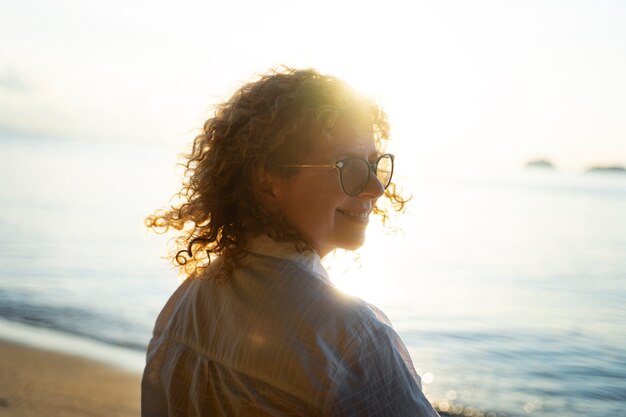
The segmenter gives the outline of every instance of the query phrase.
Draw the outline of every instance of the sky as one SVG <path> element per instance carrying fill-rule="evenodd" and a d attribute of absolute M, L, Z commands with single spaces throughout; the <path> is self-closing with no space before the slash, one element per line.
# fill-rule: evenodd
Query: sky
<path fill-rule="evenodd" d="M 226 99 L 239 85 L 276 66 L 312 67 L 340 77 L 380 102 L 388 112 L 392 127 L 392 151 L 418 169 L 508 170 L 518 168 L 531 158 L 549 158 L 559 169 L 574 171 L 593 165 L 626 164 L 626 2 L 614 0 L 553 0 L 329 1 L 180 1 L 174 2 L 129 0 L 89 1 L 72 0 L 0 0 L 0 138 L 130 143 L 139 146 L 168 146 L 182 152 L 209 114 L 212 105 Z"/>

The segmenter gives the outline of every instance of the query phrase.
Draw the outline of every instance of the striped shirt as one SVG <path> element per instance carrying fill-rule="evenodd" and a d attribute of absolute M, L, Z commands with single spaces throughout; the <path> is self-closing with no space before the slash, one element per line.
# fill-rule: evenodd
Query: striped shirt
<path fill-rule="evenodd" d="M 311 251 L 300 255 L 290 244 L 276 243 L 265 236 L 252 241 L 249 254 L 239 262 L 225 284 L 210 278 L 216 263 L 208 268 L 206 279 L 187 279 L 174 293 L 159 316 L 149 345 L 142 383 L 142 417 L 183 416 L 438 416 L 423 394 L 406 348 L 383 314 L 363 301 L 343 294 L 331 284 L 318 256 Z"/>

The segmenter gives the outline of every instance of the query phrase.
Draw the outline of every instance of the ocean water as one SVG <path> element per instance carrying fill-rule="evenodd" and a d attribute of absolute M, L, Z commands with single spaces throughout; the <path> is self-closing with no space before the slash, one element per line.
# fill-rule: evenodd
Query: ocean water
<path fill-rule="evenodd" d="M 393 220 L 400 231 L 385 233 L 373 222 L 359 257 L 342 253 L 325 260 L 338 286 L 377 304 L 388 314 L 409 348 L 428 397 L 441 409 L 473 415 L 541 416 L 626 415 L 626 175 L 531 172 L 484 176 L 414 173 L 400 170 L 413 197 L 406 214 Z M 144 352 L 158 311 L 178 283 L 176 272 L 164 258 L 168 237 L 155 235 L 142 227 L 145 215 L 163 206 L 177 189 L 175 149 L 155 146 L 107 145 L 46 140 L 0 140 L 0 320 L 25 328 L 41 328 L 65 338 L 74 353 L 93 349 L 77 339 L 115 348 L 108 352 Z M 11 326 L 1 325 L 0 337 L 12 337 Z M 53 338 L 36 336 L 51 346 Z"/>

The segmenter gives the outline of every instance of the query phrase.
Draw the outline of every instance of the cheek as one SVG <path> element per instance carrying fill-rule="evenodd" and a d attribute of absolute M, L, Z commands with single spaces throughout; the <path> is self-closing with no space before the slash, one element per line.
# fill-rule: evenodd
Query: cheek
<path fill-rule="evenodd" d="M 326 190 L 319 190 L 312 190 L 300 200 L 299 204 L 301 208 L 300 212 L 305 215 L 304 221 L 309 225 L 308 228 L 312 231 L 323 233 L 334 227 L 335 222 L 336 210 L 339 206 L 340 202 L 336 194 L 325 192 Z"/>
<path fill-rule="evenodd" d="M 346 197 L 339 184 L 334 176 L 327 175 L 300 181 L 292 186 L 288 198 L 286 199 L 285 214 L 293 224 L 307 234 L 320 236 L 328 233 L 328 231 L 334 227 L 336 211 L 344 201 Z"/>
<path fill-rule="evenodd" d="M 311 220 L 311 222 L 316 222 L 318 227 L 323 227 L 333 220 L 337 206 L 334 205 L 328 194 L 322 193 L 312 194 L 306 199 L 301 200 L 303 210 Z"/>

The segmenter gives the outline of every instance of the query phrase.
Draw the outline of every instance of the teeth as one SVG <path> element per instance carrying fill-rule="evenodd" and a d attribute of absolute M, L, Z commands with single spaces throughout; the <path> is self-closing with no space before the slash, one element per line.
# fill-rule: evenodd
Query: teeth
<path fill-rule="evenodd" d="M 357 212 L 342 210 L 342 214 L 343 213 L 349 216 L 354 217 L 361 220 L 367 220 L 369 213 L 363 212 Z"/>

